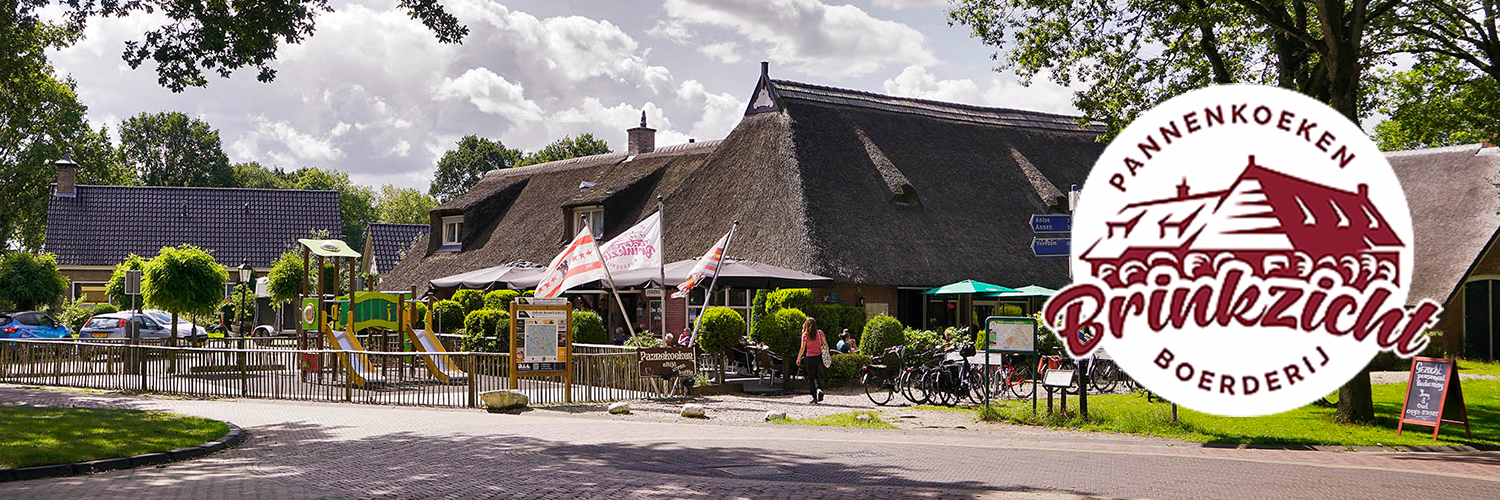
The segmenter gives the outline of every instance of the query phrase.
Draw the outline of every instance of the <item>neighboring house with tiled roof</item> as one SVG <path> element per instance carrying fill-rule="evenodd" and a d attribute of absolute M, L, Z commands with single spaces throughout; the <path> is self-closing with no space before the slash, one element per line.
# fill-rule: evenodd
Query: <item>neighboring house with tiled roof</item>
<path fill-rule="evenodd" d="M 364 261 L 362 268 L 367 272 L 374 272 L 385 275 L 395 268 L 407 250 L 411 249 L 416 240 L 428 233 L 430 225 L 424 224 L 371 223 L 367 225 L 366 236 L 363 249 Z"/>
<path fill-rule="evenodd" d="M 103 302 L 103 288 L 115 266 L 132 254 L 150 258 L 164 247 L 188 243 L 210 251 L 218 263 L 232 269 L 246 262 L 264 276 L 272 262 L 299 238 L 306 238 L 316 230 L 340 234 L 339 196 L 336 191 L 75 185 L 70 167 L 62 166 L 49 201 L 44 250 L 56 254 L 61 272 L 73 282 L 68 299 L 84 296 L 88 300 Z"/>

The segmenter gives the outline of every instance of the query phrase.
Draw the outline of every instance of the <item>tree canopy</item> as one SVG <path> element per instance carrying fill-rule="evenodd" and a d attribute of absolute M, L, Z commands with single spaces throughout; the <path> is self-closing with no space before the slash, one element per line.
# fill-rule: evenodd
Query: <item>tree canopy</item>
<path fill-rule="evenodd" d="M 522 154 L 519 150 L 507 148 L 498 140 L 493 141 L 474 135 L 468 135 L 459 140 L 455 149 L 447 151 L 439 161 L 428 194 L 440 203 L 446 202 L 465 193 L 482 179 L 487 171 L 515 166 L 521 160 Z"/>
<path fill-rule="evenodd" d="M 117 265 L 112 272 L 106 287 L 106 295 L 110 302 L 123 308 L 129 308 L 133 306 L 144 306 L 144 301 L 138 296 L 133 298 L 125 293 L 126 270 L 143 270 L 147 260 L 136 254 L 130 254 L 125 261 Z"/>
<path fill-rule="evenodd" d="M 177 247 L 165 247 L 145 265 L 142 278 L 142 290 L 145 302 L 176 315 L 186 314 L 213 315 L 223 302 L 228 273 L 209 253 L 195 246 L 184 244 Z"/>
<path fill-rule="evenodd" d="M 1421 57 L 1411 70 L 1392 75 L 1379 93 L 1380 111 L 1389 117 L 1374 127 L 1373 137 L 1382 150 L 1393 151 L 1485 142 L 1495 143 L 1500 135 L 1500 81 L 1446 56 Z"/>
<path fill-rule="evenodd" d="M 345 172 L 313 168 L 302 168 L 292 173 L 292 185 L 293 189 L 314 190 L 330 190 L 338 192 L 340 201 L 340 213 L 342 224 L 341 234 L 345 241 L 356 245 L 363 241 L 363 235 L 367 224 L 378 217 L 375 206 L 376 195 L 370 187 L 354 184 Z"/>
<path fill-rule="evenodd" d="M 0 283 L 5 283 L 0 288 L 0 307 L 21 310 L 34 310 L 42 306 L 59 307 L 67 293 L 68 282 L 58 270 L 55 255 L 48 253 L 39 255 L 26 252 L 9 252 L 0 258 Z"/>
<path fill-rule="evenodd" d="M 120 124 L 121 150 L 127 162 L 137 170 L 139 178 L 144 185 L 190 187 L 233 187 L 235 180 L 235 171 L 230 165 L 228 157 L 223 151 L 219 133 L 206 122 L 179 112 L 160 112 L 156 113 L 143 113 L 127 119 Z"/>
<path fill-rule="evenodd" d="M 516 166 L 523 166 L 611 152 L 610 148 L 605 141 L 597 139 L 589 132 L 576 137 L 568 136 L 553 142 L 533 153 L 526 155 Z"/>
<path fill-rule="evenodd" d="M 400 188 L 390 185 L 386 185 L 381 188 L 376 206 L 379 222 L 413 224 L 429 224 L 429 217 L 428 212 L 436 206 L 436 201 L 430 196 L 412 188 Z"/>

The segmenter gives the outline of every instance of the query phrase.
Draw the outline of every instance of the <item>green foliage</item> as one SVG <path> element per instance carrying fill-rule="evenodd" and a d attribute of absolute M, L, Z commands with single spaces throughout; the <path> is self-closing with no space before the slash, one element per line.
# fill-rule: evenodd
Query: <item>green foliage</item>
<path fill-rule="evenodd" d="M 657 337 L 650 332 L 637 332 L 637 334 L 627 339 L 624 345 L 642 348 L 647 348 L 662 347 L 665 345 L 662 339 Z"/>
<path fill-rule="evenodd" d="M 57 320 L 63 325 L 76 334 L 81 327 L 93 316 L 93 309 L 90 305 L 86 304 L 80 299 L 75 299 L 73 302 L 65 304 L 57 315 Z"/>
<path fill-rule="evenodd" d="M 484 308 L 509 312 L 511 304 L 515 298 L 520 296 L 519 292 L 512 290 L 495 290 L 485 294 L 483 300 Z"/>
<path fill-rule="evenodd" d="M 255 310 L 255 300 L 253 288 L 247 284 L 237 284 L 234 289 L 228 302 L 230 306 L 232 315 L 232 321 L 237 323 L 249 321 L 253 318 Z"/>
<path fill-rule="evenodd" d="M 767 298 L 766 309 L 769 314 L 779 310 L 788 308 L 795 309 L 805 312 L 810 311 L 814 303 L 810 289 L 800 288 L 796 289 L 779 289 L 769 294 Z"/>
<path fill-rule="evenodd" d="M 831 357 L 831 365 L 822 372 L 823 377 L 830 380 L 851 380 L 859 378 L 861 367 L 871 364 L 872 358 L 868 355 L 860 353 L 840 354 L 835 353 Z"/>
<path fill-rule="evenodd" d="M 607 142 L 596 138 L 588 133 L 576 137 L 568 136 L 551 143 L 541 149 L 522 158 L 515 166 L 523 166 L 567 159 L 598 154 L 605 154 L 611 152 Z"/>
<path fill-rule="evenodd" d="M 0 258 L 0 284 L 0 304 L 18 310 L 34 310 L 44 306 L 56 307 L 61 304 L 68 288 L 68 282 L 58 270 L 55 255 L 49 253 L 38 255 L 25 252 L 13 251 Z"/>
<path fill-rule="evenodd" d="M 751 332 L 752 340 L 765 344 L 775 353 L 789 360 L 794 359 L 800 343 L 801 328 L 807 317 L 802 311 L 795 309 L 782 309 L 770 314 L 764 321 L 757 324 L 757 328 Z"/>
<path fill-rule="evenodd" d="M 233 179 L 232 186 L 242 188 L 271 189 L 293 189 L 291 175 L 279 167 L 269 168 L 253 162 L 237 163 L 231 166 Z"/>
<path fill-rule="evenodd" d="M 389 223 L 418 224 L 426 224 L 430 223 L 429 212 L 438 204 L 432 197 L 416 189 L 410 188 L 398 188 L 392 185 L 384 185 L 381 190 L 375 205 L 378 222 Z M 393 268 L 397 263 L 380 263 L 387 268 Z"/>
<path fill-rule="evenodd" d="M 308 167 L 297 170 L 291 174 L 294 188 L 304 190 L 329 190 L 338 192 L 342 225 L 341 233 L 343 240 L 356 248 L 362 247 L 365 229 L 369 223 L 377 219 L 377 213 L 375 208 L 376 194 L 370 187 L 353 184 L 347 173 Z"/>
<path fill-rule="evenodd" d="M 751 315 L 749 319 L 750 325 L 750 329 L 753 331 L 756 325 L 760 321 L 768 314 L 767 307 L 767 299 L 770 291 L 763 289 L 758 289 L 755 294 L 752 302 Z"/>
<path fill-rule="evenodd" d="M 106 295 L 111 303 L 126 307 L 131 307 L 132 298 L 124 293 L 125 287 L 126 271 L 133 270 L 143 270 L 147 260 L 135 254 L 130 254 L 124 262 L 117 264 L 111 275 L 106 288 Z M 140 296 L 135 296 L 134 301 L 136 306 L 143 306 Z"/>
<path fill-rule="evenodd" d="M 1037 351 L 1039 355 L 1061 355 L 1063 351 L 1062 341 L 1054 332 L 1043 318 L 1041 312 L 1033 314 L 1033 318 L 1037 320 Z"/>
<path fill-rule="evenodd" d="M 443 300 L 434 304 L 432 309 L 435 323 L 434 328 L 438 333 L 452 333 L 460 329 L 463 325 L 466 316 L 462 304 L 452 300 Z"/>
<path fill-rule="evenodd" d="M 843 315 L 841 326 L 850 331 L 851 337 L 857 339 L 864 330 L 864 326 L 867 320 L 867 312 L 863 307 L 849 306 L 841 306 Z"/>
<path fill-rule="evenodd" d="M 416 330 L 425 330 L 428 308 L 426 304 L 422 302 L 410 302 L 413 304 L 414 314 L 415 315 L 412 319 L 412 328 Z"/>
<path fill-rule="evenodd" d="M 461 350 L 473 352 L 508 352 L 509 348 L 509 314 L 505 312 L 483 309 L 470 312 L 464 319 L 464 336 L 461 342 Z"/>
<path fill-rule="evenodd" d="M 1000 306 L 997 316 L 1015 317 L 1023 316 L 1023 310 L 1020 306 L 1012 304 L 1007 304 Z"/>
<path fill-rule="evenodd" d="M 593 344 L 609 344 L 606 328 L 600 315 L 596 312 L 576 310 L 571 315 L 571 337 L 574 343 Z"/>
<path fill-rule="evenodd" d="M 836 339 L 842 328 L 843 313 L 840 305 L 830 304 L 814 304 L 804 310 L 808 315 L 814 318 L 817 322 L 817 328 L 823 330 L 828 338 L 832 339 Z"/>
<path fill-rule="evenodd" d="M 119 311 L 119 308 L 111 304 L 97 304 L 92 307 L 91 315 L 95 316 L 117 312 Z"/>
<path fill-rule="evenodd" d="M 178 247 L 165 247 L 145 265 L 142 280 L 142 290 L 145 302 L 175 314 L 213 315 L 222 303 L 228 275 L 224 267 L 217 263 L 209 253 L 194 246 L 185 244 Z"/>
<path fill-rule="evenodd" d="M 469 289 L 459 290 L 452 295 L 452 300 L 463 306 L 463 310 L 465 315 L 472 313 L 474 311 L 485 308 L 485 302 L 484 297 L 481 291 Z"/>
<path fill-rule="evenodd" d="M 865 323 L 863 333 L 858 344 L 862 353 L 873 355 L 882 355 L 887 348 L 906 344 L 904 332 L 905 328 L 895 318 L 885 314 L 879 314 Z"/>
<path fill-rule="evenodd" d="M 487 171 L 514 167 L 521 159 L 521 151 L 507 148 L 498 140 L 493 141 L 473 135 L 468 135 L 459 140 L 455 149 L 447 151 L 439 161 L 428 194 L 439 203 L 446 202 L 465 193 L 481 180 Z"/>
<path fill-rule="evenodd" d="M 304 270 L 301 254 L 294 249 L 283 253 L 273 263 L 268 275 L 268 291 L 271 301 L 279 303 L 287 303 L 295 299 L 301 289 L 304 274 Z"/>
<path fill-rule="evenodd" d="M 535 290 L 526 290 L 524 291 L 523 291 L 521 296 L 528 297 L 533 297 L 535 293 Z"/>
<path fill-rule="evenodd" d="M 713 354 L 724 354 L 730 351 L 743 338 L 746 327 L 744 320 L 740 313 L 730 308 L 724 307 L 711 307 L 703 313 L 700 319 L 699 332 L 695 342 L 703 351 Z"/>
<path fill-rule="evenodd" d="M 1495 143 L 1500 135 L 1500 82 L 1450 57 L 1442 56 L 1422 56 L 1409 71 L 1389 74 L 1379 92 L 1380 112 L 1390 117 L 1375 126 L 1373 137 L 1383 151 L 1393 151 L 1488 142 Z"/>
<path fill-rule="evenodd" d="M 154 186 L 220 187 L 233 187 L 235 172 L 222 148 L 219 132 L 204 121 L 179 112 L 142 113 L 122 121 L 119 127 L 121 148 L 127 163 L 136 167 L 140 179 L 144 184 Z"/>
<path fill-rule="evenodd" d="M 908 352 L 916 354 L 925 353 L 943 344 L 944 339 L 942 334 L 938 332 L 927 330 L 908 329 L 903 332 L 904 344 Z"/>

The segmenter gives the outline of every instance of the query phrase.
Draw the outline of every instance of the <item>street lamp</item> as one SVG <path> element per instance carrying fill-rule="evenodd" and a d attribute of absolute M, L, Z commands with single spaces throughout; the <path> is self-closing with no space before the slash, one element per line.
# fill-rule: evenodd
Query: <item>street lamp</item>
<path fill-rule="evenodd" d="M 251 268 L 246 260 L 238 267 L 240 283 L 249 286 L 253 301 L 253 289 L 254 285 L 250 283 L 253 276 L 253 268 Z M 241 338 L 246 336 L 247 328 L 242 318 L 242 327 L 240 333 Z M 236 298 L 237 307 L 242 299 Z"/>

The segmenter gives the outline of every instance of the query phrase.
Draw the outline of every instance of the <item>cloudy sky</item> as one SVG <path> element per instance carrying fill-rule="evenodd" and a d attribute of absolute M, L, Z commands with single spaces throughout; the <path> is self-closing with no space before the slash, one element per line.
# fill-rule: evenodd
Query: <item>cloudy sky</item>
<path fill-rule="evenodd" d="M 307 165 L 348 171 L 357 183 L 427 188 L 437 159 L 463 135 L 478 134 L 530 152 L 561 136 L 590 132 L 623 150 L 626 134 L 644 109 L 661 145 L 724 137 L 738 121 L 758 75 L 760 60 L 770 61 L 772 77 L 923 98 L 1054 112 L 1073 112 L 1068 91 L 1041 80 L 1022 88 L 1012 74 L 992 72 L 991 50 L 969 36 L 965 28 L 947 26 L 944 0 L 790 0 L 542 1 L 446 0 L 442 2 L 472 31 L 461 45 L 440 45 L 429 31 L 396 9 L 396 0 L 331 1 L 336 11 L 318 17 L 316 35 L 299 45 L 283 47 L 274 65 L 279 77 L 271 84 L 257 83 L 253 70 L 241 71 L 231 79 L 211 78 L 209 87 L 175 94 L 158 86 L 153 68 L 129 69 L 120 57 L 125 43 L 162 21 L 154 16 L 92 21 L 82 42 L 52 55 L 55 66 L 78 81 L 78 90 L 94 124 L 114 124 L 139 112 L 180 111 L 204 119 L 219 130 L 231 161 L 254 161 L 291 169 Z"/>

